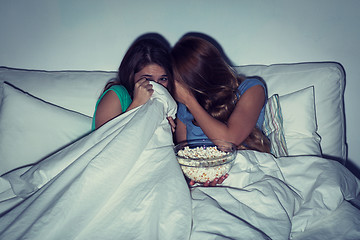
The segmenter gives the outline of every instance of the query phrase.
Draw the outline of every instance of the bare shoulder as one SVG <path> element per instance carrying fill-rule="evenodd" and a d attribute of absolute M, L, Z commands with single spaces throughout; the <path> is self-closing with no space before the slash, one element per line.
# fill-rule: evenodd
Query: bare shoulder
<path fill-rule="evenodd" d="M 121 103 L 117 95 L 114 91 L 108 91 L 102 98 L 99 103 L 96 111 L 95 120 L 95 127 L 97 128 L 101 126 L 105 123 L 121 114 L 122 110 Z"/>
<path fill-rule="evenodd" d="M 245 127 L 246 125 L 250 129 L 255 125 L 260 113 L 260 112 L 264 105 L 265 101 L 265 92 L 264 88 L 260 85 L 255 85 L 247 90 L 243 95 L 241 95 L 239 100 L 236 105 L 234 110 L 229 119 L 229 122 L 235 125 Z"/>
<path fill-rule="evenodd" d="M 121 105 L 120 101 L 117 95 L 114 91 L 107 91 L 105 95 L 103 96 L 98 105 L 98 108 L 103 107 L 117 107 L 112 105 L 122 106 Z"/>
<path fill-rule="evenodd" d="M 265 101 L 265 91 L 262 85 L 256 85 L 254 86 L 253 86 L 246 91 L 245 92 L 240 98 L 239 103 L 246 103 L 252 105 L 259 105 L 262 107 Z"/>

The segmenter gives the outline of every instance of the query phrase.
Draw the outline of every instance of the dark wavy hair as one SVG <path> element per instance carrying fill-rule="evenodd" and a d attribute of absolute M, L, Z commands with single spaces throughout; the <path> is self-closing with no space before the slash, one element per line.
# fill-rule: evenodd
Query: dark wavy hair
<path fill-rule="evenodd" d="M 238 89 L 239 85 L 244 79 L 237 74 L 225 61 L 218 49 L 211 43 L 203 38 L 191 36 L 184 36 L 176 43 L 171 52 L 175 78 L 186 85 L 199 103 L 212 117 L 222 122 L 227 123 L 228 119 L 233 111 L 240 96 Z M 258 129 L 254 128 L 252 132 L 244 142 L 247 149 L 258 150 L 264 152 L 269 152 L 269 142 L 265 135 Z M 246 148 L 243 146 L 237 146 L 240 148 Z"/>
<path fill-rule="evenodd" d="M 170 48 L 166 46 L 163 42 L 157 39 L 153 38 L 141 38 L 134 41 L 125 54 L 123 59 L 118 69 L 117 77 L 108 82 L 103 90 L 105 91 L 113 85 L 119 84 L 124 86 L 127 90 L 132 99 L 135 82 L 134 75 L 146 66 L 150 64 L 156 64 L 163 67 L 168 77 L 168 86 L 167 88 L 170 93 L 172 93 L 174 88 L 173 73 L 171 58 L 170 53 Z"/>

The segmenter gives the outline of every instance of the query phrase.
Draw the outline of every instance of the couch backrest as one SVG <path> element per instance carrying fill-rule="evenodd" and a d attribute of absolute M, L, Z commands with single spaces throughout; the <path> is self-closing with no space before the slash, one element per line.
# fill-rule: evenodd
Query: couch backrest
<path fill-rule="evenodd" d="M 256 65 L 238 66 L 234 68 L 240 73 L 249 76 L 259 76 L 265 80 L 268 89 L 269 97 L 275 93 L 283 95 L 303 89 L 310 86 L 314 86 L 315 96 L 316 118 L 318 128 L 318 132 L 321 137 L 321 147 L 323 155 L 345 162 L 347 155 L 347 149 L 345 131 L 344 98 L 345 76 L 344 70 L 341 64 L 333 62 L 316 62 L 312 63 L 278 64 L 272 65 Z M 95 104 L 106 82 L 116 76 L 116 72 L 88 71 L 51 71 L 29 70 L 0 67 L 0 82 L 6 81 L 27 92 L 44 100 L 62 107 L 79 112 L 92 117 Z"/>

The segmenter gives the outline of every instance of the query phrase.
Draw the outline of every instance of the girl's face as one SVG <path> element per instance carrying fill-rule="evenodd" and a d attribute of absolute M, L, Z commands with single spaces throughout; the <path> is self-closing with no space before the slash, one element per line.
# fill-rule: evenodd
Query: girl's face
<path fill-rule="evenodd" d="M 135 75 L 134 77 L 136 82 L 142 78 L 146 78 L 148 80 L 156 82 L 166 87 L 168 86 L 168 76 L 165 71 L 164 68 L 156 64 L 149 64 L 139 71 L 140 72 L 135 73 Z"/>

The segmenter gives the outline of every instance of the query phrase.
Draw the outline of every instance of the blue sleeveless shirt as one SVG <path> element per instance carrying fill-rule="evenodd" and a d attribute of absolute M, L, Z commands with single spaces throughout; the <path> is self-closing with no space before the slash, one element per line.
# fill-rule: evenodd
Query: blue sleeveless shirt
<path fill-rule="evenodd" d="M 207 136 L 205 135 L 200 127 L 193 124 L 194 117 L 192 115 L 185 105 L 181 103 L 178 103 L 178 105 L 177 118 L 186 125 L 187 139 L 187 140 L 198 139 L 207 139 Z M 262 108 L 258 119 L 256 125 L 258 128 L 262 130 L 262 126 L 264 121 L 265 107 L 267 100 L 267 90 L 264 84 L 261 80 L 254 78 L 248 78 L 242 82 L 238 88 L 240 95 L 242 95 L 250 88 L 257 85 L 261 85 L 264 88 L 265 92 L 265 98 L 266 100 Z"/>

